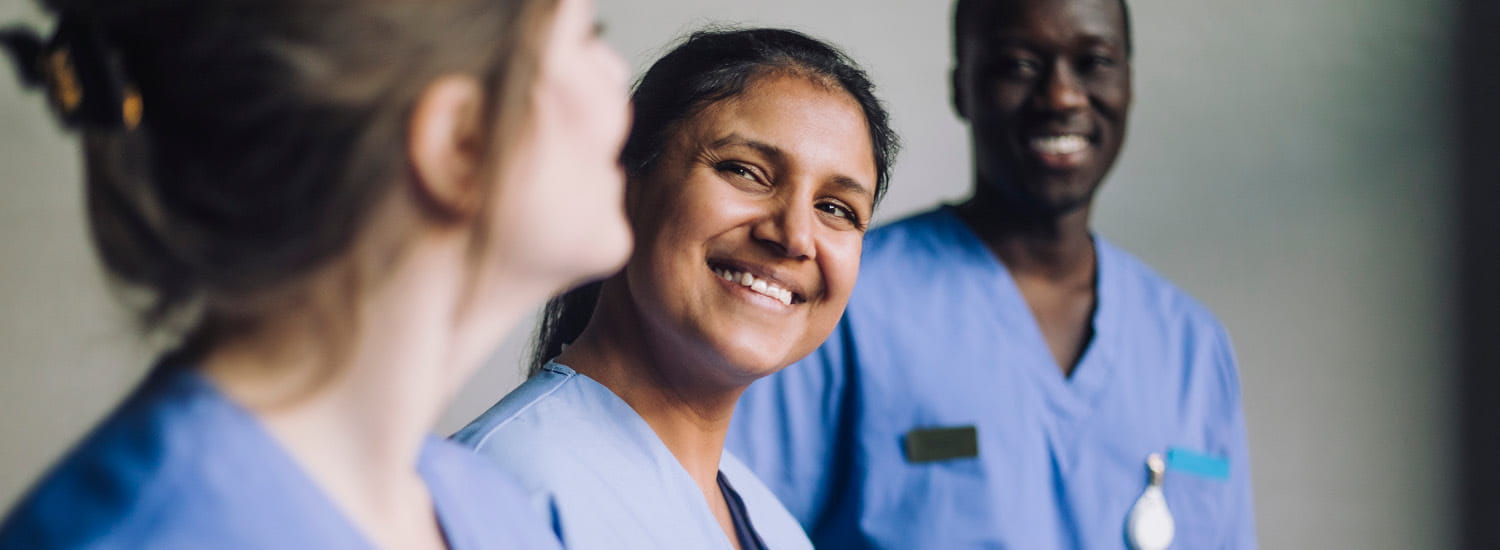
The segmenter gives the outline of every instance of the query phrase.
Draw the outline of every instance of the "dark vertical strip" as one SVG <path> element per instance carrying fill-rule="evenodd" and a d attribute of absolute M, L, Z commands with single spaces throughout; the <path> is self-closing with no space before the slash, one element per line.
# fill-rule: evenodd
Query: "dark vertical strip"
<path fill-rule="evenodd" d="M 1461 344 L 1460 359 L 1462 414 L 1462 471 L 1459 485 L 1463 509 L 1463 547 L 1477 549 L 1500 549 L 1500 0 L 1462 0 L 1458 21 L 1457 62 L 1459 173 L 1460 315 Z"/>

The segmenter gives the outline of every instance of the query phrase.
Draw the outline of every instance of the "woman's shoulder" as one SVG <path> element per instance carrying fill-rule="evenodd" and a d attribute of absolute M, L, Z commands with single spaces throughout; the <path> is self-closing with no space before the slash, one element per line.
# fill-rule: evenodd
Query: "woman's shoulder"
<path fill-rule="evenodd" d="M 587 388 L 580 388 L 581 376 L 568 367 L 554 363 L 549 363 L 452 436 L 452 440 L 458 444 L 475 450 L 487 456 L 516 445 L 537 446 L 551 439 L 547 431 L 560 428 L 586 429 L 590 423 L 586 417 L 577 413 Z"/>
<path fill-rule="evenodd" d="M 639 444 L 630 440 L 634 432 L 632 420 L 644 425 L 634 411 L 607 388 L 563 365 L 550 363 L 453 436 L 454 441 L 492 460 L 531 489 L 555 489 L 583 470 L 611 469 L 634 462 L 631 457 L 642 453 Z"/>
<path fill-rule="evenodd" d="M 196 454 L 197 440 L 180 425 L 195 418 L 182 412 L 191 406 L 191 398 L 184 400 L 177 380 L 163 379 L 168 375 L 155 371 L 146 381 L 75 446 L 19 501 L 0 528 L 0 547 L 69 547 L 100 544 L 139 530 L 140 525 L 148 523 L 179 486 L 189 456 Z"/>
<path fill-rule="evenodd" d="M 0 547 L 188 547 L 216 540 L 235 548 L 293 541 L 327 543 L 357 541 L 357 534 L 333 515 L 320 524 L 310 511 L 319 510 L 319 494 L 299 478 L 296 470 L 279 461 L 274 446 L 245 413 L 217 393 L 206 380 L 186 369 L 158 368 L 137 390 L 74 448 L 23 498 L 0 527 Z M 290 519 L 307 529 L 263 529 Z"/>
<path fill-rule="evenodd" d="M 451 441 L 433 437 L 424 446 L 419 464 L 420 472 L 428 486 L 451 546 L 457 548 L 558 548 L 547 497 L 529 492 L 513 477 L 505 473 L 492 462 Z"/>

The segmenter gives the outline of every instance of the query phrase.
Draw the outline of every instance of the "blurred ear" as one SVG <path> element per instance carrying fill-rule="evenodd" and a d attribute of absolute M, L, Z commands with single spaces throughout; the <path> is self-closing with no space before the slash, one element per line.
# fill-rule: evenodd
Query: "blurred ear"
<path fill-rule="evenodd" d="M 480 170 L 483 163 L 483 137 L 481 116 L 484 96 L 483 88 L 477 80 L 468 76 L 451 75 L 437 79 L 426 88 L 418 99 L 410 119 L 407 137 L 407 153 L 411 161 L 415 190 L 425 204 L 445 218 L 464 218 L 474 215 L 479 211 L 481 192 Z"/>

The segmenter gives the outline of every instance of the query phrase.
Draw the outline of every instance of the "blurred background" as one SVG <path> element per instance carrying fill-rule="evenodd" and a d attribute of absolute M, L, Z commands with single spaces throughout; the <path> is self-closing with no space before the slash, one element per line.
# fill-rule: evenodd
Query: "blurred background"
<path fill-rule="evenodd" d="M 1495 223 L 1479 221 L 1500 205 L 1492 185 L 1459 186 L 1494 173 L 1494 127 L 1461 123 L 1462 113 L 1494 118 L 1495 86 L 1496 57 L 1456 55 L 1459 43 L 1495 48 L 1494 32 L 1466 17 L 1496 11 L 1489 0 L 1365 0 L 1357 3 L 1309 0 L 1140 0 L 1134 1 L 1136 97 L 1125 153 L 1098 198 L 1096 229 L 1208 304 L 1228 327 L 1238 351 L 1248 423 L 1259 535 L 1263 548 L 1451 548 L 1463 543 L 1461 504 L 1492 500 L 1458 480 L 1493 444 L 1460 445 L 1498 424 L 1460 405 L 1495 396 L 1495 375 L 1476 376 L 1497 359 L 1488 338 L 1497 317 L 1463 299 L 1498 275 L 1489 244 L 1460 229 L 1495 231 Z M 39 93 L 21 91 L 8 71 L 0 80 L 0 368 L 0 510 L 8 509 L 26 487 L 139 379 L 157 350 L 140 339 L 104 281 L 85 236 L 77 146 L 53 124 Z M 950 5 L 946 2 L 647 0 L 597 0 L 608 38 L 640 71 L 678 35 L 712 22 L 795 27 L 840 44 L 872 72 L 906 145 L 880 217 L 886 221 L 964 196 L 971 180 L 965 129 L 949 109 Z M 518 329 L 456 402 L 439 427 L 444 434 L 459 427 L 519 382 L 529 326 Z M 0 22 L 48 23 L 30 0 L 0 0 Z"/>

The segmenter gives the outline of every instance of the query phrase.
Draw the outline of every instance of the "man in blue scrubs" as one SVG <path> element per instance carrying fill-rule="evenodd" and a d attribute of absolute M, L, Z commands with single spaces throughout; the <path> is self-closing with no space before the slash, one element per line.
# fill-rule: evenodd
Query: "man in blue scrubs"
<path fill-rule="evenodd" d="M 1234 355 L 1224 329 L 1206 308 L 1090 229 L 1092 198 L 1121 150 L 1132 93 L 1130 29 L 1124 0 L 959 0 L 955 20 L 954 109 L 970 125 L 975 180 L 971 198 L 878 228 L 867 237 L 860 279 L 842 322 L 823 347 L 803 361 L 750 387 L 740 405 L 728 443 L 797 516 L 820 548 L 966 549 L 975 548 L 1070 549 L 1128 548 L 1231 549 L 1255 547 L 1244 422 Z M 1168 522 L 1147 487 L 1164 495 Z M 1161 475 L 1148 471 L 1149 457 L 1160 458 Z"/>

